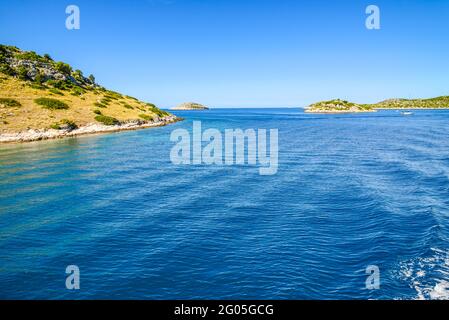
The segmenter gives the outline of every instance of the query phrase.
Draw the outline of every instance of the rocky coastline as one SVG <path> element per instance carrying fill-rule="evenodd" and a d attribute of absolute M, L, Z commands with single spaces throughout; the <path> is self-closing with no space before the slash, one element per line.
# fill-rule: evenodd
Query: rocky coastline
<path fill-rule="evenodd" d="M 0 144 L 11 143 L 20 143 L 37 141 L 79 136 L 84 135 L 93 134 L 108 133 L 122 131 L 143 129 L 147 128 L 164 126 L 173 123 L 183 120 L 181 118 L 171 115 L 153 122 L 137 120 L 115 125 L 105 125 L 98 123 L 91 123 L 72 130 L 68 129 L 59 130 L 53 129 L 32 129 L 15 133 L 6 133 L 0 134 Z"/>

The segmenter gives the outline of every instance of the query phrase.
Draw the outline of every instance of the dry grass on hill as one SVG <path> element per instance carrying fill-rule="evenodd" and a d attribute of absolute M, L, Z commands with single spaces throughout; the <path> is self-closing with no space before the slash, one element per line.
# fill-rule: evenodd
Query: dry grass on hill
<path fill-rule="evenodd" d="M 48 129 L 63 120 L 73 121 L 79 126 L 98 122 L 94 119 L 100 113 L 106 116 L 115 118 L 122 122 L 134 120 L 150 120 L 166 114 L 153 106 L 133 98 L 124 96 L 99 88 L 87 90 L 81 96 L 73 95 L 72 91 L 47 88 L 41 88 L 28 81 L 24 81 L 0 73 L 0 133 L 18 132 L 30 129 Z M 69 108 L 65 110 L 48 110 L 34 101 L 40 98 L 47 98 L 56 99 L 67 104 Z M 6 103 L 12 99 L 16 101 L 21 105 L 17 106 Z"/>

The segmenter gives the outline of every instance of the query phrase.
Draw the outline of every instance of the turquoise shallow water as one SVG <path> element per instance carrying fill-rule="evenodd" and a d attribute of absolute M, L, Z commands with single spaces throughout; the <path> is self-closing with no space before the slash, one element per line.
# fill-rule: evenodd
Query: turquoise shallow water
<path fill-rule="evenodd" d="M 37 299 L 133 298 L 142 299 L 367 299 L 449 298 L 449 111 L 416 111 L 413 116 L 406 117 L 395 111 L 383 111 L 373 114 L 343 115 L 309 115 L 295 109 L 217 110 L 205 112 L 178 112 L 188 120 L 168 127 L 17 145 L 0 145 L 0 298 Z M 175 166 L 170 161 L 170 133 L 177 128 L 192 129 L 192 120 L 201 120 L 204 128 L 279 129 L 279 172 L 273 176 L 260 176 L 257 166 Z M 81 291 L 68 291 L 65 287 L 65 267 L 74 264 L 80 267 L 81 273 Z M 381 284 L 379 290 L 367 290 L 365 269 L 369 264 L 380 267 Z"/>

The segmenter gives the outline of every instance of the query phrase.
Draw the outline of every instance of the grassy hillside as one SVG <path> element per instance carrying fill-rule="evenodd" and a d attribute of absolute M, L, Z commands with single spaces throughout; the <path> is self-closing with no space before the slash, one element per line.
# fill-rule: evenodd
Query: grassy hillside
<path fill-rule="evenodd" d="M 135 98 L 111 91 L 95 83 L 94 76 L 84 77 L 80 70 L 74 70 L 68 64 L 53 61 L 48 55 L 41 56 L 33 52 L 25 52 L 14 47 L 0 45 L 0 133 L 18 132 L 29 129 L 67 129 L 67 127 L 77 127 L 92 123 L 100 123 L 108 125 L 133 121 L 152 122 L 169 115 L 152 104 L 140 101 Z"/>
<path fill-rule="evenodd" d="M 334 100 L 320 102 L 310 105 L 305 112 L 316 113 L 332 113 L 355 112 L 373 112 L 377 109 L 449 109 L 449 96 L 443 96 L 441 97 L 426 99 L 393 99 L 387 100 L 374 104 L 358 104 L 338 99 Z"/>
<path fill-rule="evenodd" d="M 392 99 L 380 102 L 372 106 L 376 108 L 397 109 L 445 109 L 449 108 L 449 96 L 444 96 L 428 99 Z"/>
<path fill-rule="evenodd" d="M 344 100 L 336 99 L 334 100 L 324 101 L 313 104 L 307 108 L 306 112 L 327 113 L 333 113 L 354 112 L 373 112 L 374 110 L 371 105 L 363 105 L 350 102 Z"/>

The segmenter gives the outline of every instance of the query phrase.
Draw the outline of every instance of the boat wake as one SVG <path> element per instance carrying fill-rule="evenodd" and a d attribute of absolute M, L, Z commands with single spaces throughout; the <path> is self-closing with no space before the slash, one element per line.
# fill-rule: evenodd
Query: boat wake
<path fill-rule="evenodd" d="M 433 248 L 431 248 L 432 253 L 430 256 L 417 258 L 400 263 L 400 279 L 408 282 L 410 287 L 417 291 L 415 299 L 420 300 L 445 300 L 449 299 L 449 250 L 444 250 Z"/>

